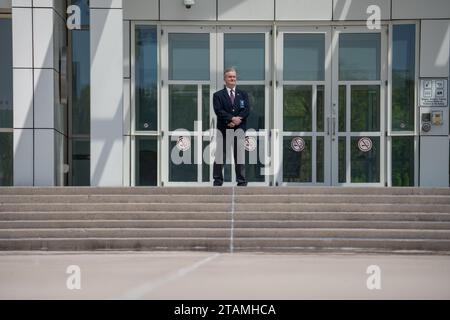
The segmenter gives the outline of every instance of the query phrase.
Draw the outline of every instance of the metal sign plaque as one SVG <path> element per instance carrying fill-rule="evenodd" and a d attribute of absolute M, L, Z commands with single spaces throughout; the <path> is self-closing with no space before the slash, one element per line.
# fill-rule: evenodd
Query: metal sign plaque
<path fill-rule="evenodd" d="M 420 79 L 420 107 L 447 107 L 448 103 L 448 83 L 447 79 L 433 79 L 430 78 L 426 79 Z"/>
<path fill-rule="evenodd" d="M 291 143 L 291 147 L 293 151 L 297 152 L 301 152 L 304 150 L 305 146 L 305 142 L 303 138 L 299 137 L 296 137 L 292 139 Z"/>
<path fill-rule="evenodd" d="M 251 152 L 255 151 L 257 147 L 257 142 L 255 138 L 253 137 L 246 137 L 244 146 L 246 151 Z"/>
<path fill-rule="evenodd" d="M 176 145 L 179 150 L 184 152 L 189 150 L 191 146 L 191 144 L 190 137 L 184 136 L 182 136 L 178 138 L 177 143 Z"/>
<path fill-rule="evenodd" d="M 373 144 L 371 139 L 367 137 L 364 137 L 358 140 L 358 147 L 360 151 L 365 152 L 369 152 L 372 148 Z"/>

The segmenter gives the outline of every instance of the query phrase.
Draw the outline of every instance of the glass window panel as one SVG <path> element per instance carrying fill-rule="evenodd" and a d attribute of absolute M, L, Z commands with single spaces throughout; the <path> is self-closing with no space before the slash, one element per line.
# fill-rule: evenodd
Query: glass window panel
<path fill-rule="evenodd" d="M 136 26 L 136 35 L 135 84 L 136 96 L 135 103 L 136 121 L 135 126 L 137 131 L 158 131 L 157 97 L 157 82 L 158 78 L 157 71 L 157 29 L 153 26 Z"/>
<path fill-rule="evenodd" d="M 194 131 L 194 122 L 198 120 L 198 108 L 197 104 L 198 96 L 198 85 L 169 85 L 169 128 L 171 131 L 179 129 L 184 129 L 190 131 Z"/>
<path fill-rule="evenodd" d="M 305 149 L 301 152 L 297 152 L 293 150 L 291 146 L 291 142 L 294 137 L 284 137 L 283 142 L 283 181 L 288 182 L 305 183 L 312 182 L 312 137 L 302 137 L 305 142 Z"/>
<path fill-rule="evenodd" d="M 347 102 L 346 93 L 346 86 L 344 85 L 340 85 L 339 88 L 339 112 L 338 116 L 339 120 L 339 132 L 346 132 L 346 100 Z"/>
<path fill-rule="evenodd" d="M 169 80 L 210 80 L 210 35 L 207 33 L 197 33 L 193 34 L 189 33 L 171 33 L 169 36 Z"/>
<path fill-rule="evenodd" d="M 89 0 L 71 0 L 71 5 L 78 5 L 81 11 L 81 24 L 84 26 L 89 26 L 90 21 L 90 17 Z"/>
<path fill-rule="evenodd" d="M 12 32 L 11 19 L 0 19 L 0 128 L 13 128 L 13 87 L 12 82 L 13 78 L 12 73 Z"/>
<path fill-rule="evenodd" d="M 83 140 L 74 139 L 72 142 L 72 186 L 90 186 L 90 141 L 85 139 Z"/>
<path fill-rule="evenodd" d="M 81 134 L 90 135 L 90 34 L 88 30 L 77 30 L 71 32 L 72 36 L 72 117 L 72 135 Z"/>
<path fill-rule="evenodd" d="M 380 137 L 369 137 L 372 141 L 372 149 L 367 152 L 362 152 L 358 147 L 358 142 L 361 137 L 351 137 L 351 183 L 375 183 L 380 182 Z"/>
<path fill-rule="evenodd" d="M 380 80 L 380 64 L 381 38 L 379 33 L 341 33 L 339 39 L 339 80 Z"/>
<path fill-rule="evenodd" d="M 195 151 L 196 139 L 191 136 L 191 148 L 185 152 L 177 150 L 176 141 L 170 141 L 169 155 L 169 159 L 171 158 L 172 150 L 176 150 L 177 154 L 179 155 L 180 159 L 187 159 L 186 163 L 177 164 L 173 161 L 169 160 L 169 179 L 172 182 L 197 182 L 198 180 L 197 174 L 198 170 L 198 165 L 196 164 L 194 159 L 195 155 Z M 187 153 L 187 155 L 184 154 Z"/>
<path fill-rule="evenodd" d="M 316 101 L 317 107 L 317 131 L 320 132 L 324 132 L 324 116 L 325 118 L 324 111 L 324 87 L 323 85 L 319 85 L 318 87 L 317 85 L 317 97 Z"/>
<path fill-rule="evenodd" d="M 357 86 L 351 86 L 351 129 L 353 132 L 372 131 L 380 131 L 380 87 L 377 85 L 359 85 Z"/>
<path fill-rule="evenodd" d="M 344 137 L 339 137 L 338 140 L 338 167 L 339 165 L 338 172 L 338 182 L 341 183 L 346 183 L 346 170 L 347 166 L 346 157 L 346 138 Z"/>
<path fill-rule="evenodd" d="M 414 137 L 392 137 L 392 186 L 414 186 L 414 158 L 415 160 L 414 151 Z"/>
<path fill-rule="evenodd" d="M 265 177 L 262 173 L 262 169 L 266 166 L 263 165 L 264 158 L 261 160 L 260 155 L 263 157 L 265 153 L 265 144 L 263 138 L 257 137 L 253 137 L 257 142 L 257 148 L 253 151 L 245 151 L 245 162 L 246 178 L 248 182 L 265 182 Z"/>
<path fill-rule="evenodd" d="M 239 85 L 239 89 L 245 91 L 248 95 L 250 106 L 250 114 L 247 120 L 247 129 L 261 130 L 265 129 L 265 85 Z"/>
<path fill-rule="evenodd" d="M 284 34 L 284 67 L 283 65 L 284 80 L 320 81 L 324 80 L 325 68 L 325 34 Z"/>
<path fill-rule="evenodd" d="M 284 131 L 295 131 L 312 132 L 312 86 L 298 85 L 288 85 L 284 86 L 283 95 L 283 99 L 284 103 L 283 108 L 283 123 Z"/>
<path fill-rule="evenodd" d="M 394 25 L 393 30 L 393 41 L 392 84 L 392 130 L 399 131 L 414 131 L 415 90 L 415 40 L 416 36 L 415 29 L 415 25 Z"/>
<path fill-rule="evenodd" d="M 317 170 L 316 175 L 316 179 L 318 183 L 323 183 L 324 181 L 324 170 L 325 166 L 324 157 L 324 137 L 317 137 L 317 141 L 316 164 Z"/>
<path fill-rule="evenodd" d="M 157 186 L 158 166 L 158 137 L 136 137 L 135 176 L 135 186 Z"/>
<path fill-rule="evenodd" d="M 224 37 L 224 67 L 235 67 L 237 71 L 237 76 L 238 80 L 252 81 L 253 80 L 265 80 L 265 35 L 261 33 L 250 34 L 241 33 L 237 34 L 225 34 Z"/>
<path fill-rule="evenodd" d="M 0 133 L 0 186 L 13 186 L 13 133 Z"/>
<path fill-rule="evenodd" d="M 203 86 L 202 87 L 202 127 L 203 131 L 209 130 L 211 125 L 210 120 L 210 87 L 209 85 L 205 85 Z"/>

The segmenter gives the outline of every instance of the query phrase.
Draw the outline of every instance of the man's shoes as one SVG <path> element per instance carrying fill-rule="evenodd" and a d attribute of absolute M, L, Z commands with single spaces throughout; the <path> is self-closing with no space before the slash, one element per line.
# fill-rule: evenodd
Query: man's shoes
<path fill-rule="evenodd" d="M 247 183 L 238 183 L 237 186 L 240 187 L 246 187 L 247 185 Z"/>
<path fill-rule="evenodd" d="M 213 186 L 218 186 L 218 187 L 222 186 L 222 183 L 216 182 L 215 183 L 214 181 Z"/>

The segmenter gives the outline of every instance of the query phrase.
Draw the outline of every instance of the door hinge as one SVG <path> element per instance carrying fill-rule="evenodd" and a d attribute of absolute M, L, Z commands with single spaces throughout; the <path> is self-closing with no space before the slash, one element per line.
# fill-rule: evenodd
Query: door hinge
<path fill-rule="evenodd" d="M 164 32 L 163 28 L 162 30 L 161 28 L 161 36 L 163 36 Z"/>
<path fill-rule="evenodd" d="M 164 80 L 161 80 L 161 87 L 165 86 L 164 85 Z"/>

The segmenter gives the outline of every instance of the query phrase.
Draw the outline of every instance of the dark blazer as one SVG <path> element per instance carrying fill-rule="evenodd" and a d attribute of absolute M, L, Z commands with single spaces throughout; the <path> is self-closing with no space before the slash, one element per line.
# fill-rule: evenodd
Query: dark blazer
<path fill-rule="evenodd" d="M 215 113 L 217 116 L 217 129 L 221 130 L 230 129 L 228 125 L 233 117 L 242 117 L 242 123 L 233 129 L 241 129 L 246 130 L 246 121 L 250 113 L 250 105 L 247 92 L 239 90 L 236 86 L 235 100 L 233 106 L 232 104 L 226 88 L 216 92 L 213 97 L 213 105 Z"/>

